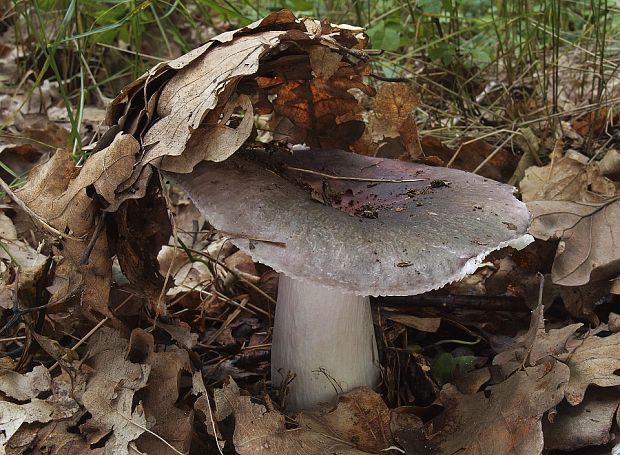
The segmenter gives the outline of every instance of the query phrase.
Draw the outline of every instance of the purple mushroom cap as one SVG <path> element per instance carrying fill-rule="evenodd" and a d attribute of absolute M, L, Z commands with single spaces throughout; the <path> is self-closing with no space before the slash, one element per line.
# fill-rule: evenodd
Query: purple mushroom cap
<path fill-rule="evenodd" d="M 309 150 L 276 151 L 259 160 L 251 153 L 239 152 L 223 162 L 202 162 L 189 174 L 172 175 L 214 227 L 234 236 L 233 243 L 259 261 L 286 275 L 359 295 L 413 295 L 439 288 L 472 272 L 487 254 L 505 246 L 522 247 L 531 241 L 526 232 L 531 217 L 526 206 L 514 197 L 514 188 L 474 174 L 448 168 L 427 166 L 403 161 L 363 156 L 336 150 Z"/>

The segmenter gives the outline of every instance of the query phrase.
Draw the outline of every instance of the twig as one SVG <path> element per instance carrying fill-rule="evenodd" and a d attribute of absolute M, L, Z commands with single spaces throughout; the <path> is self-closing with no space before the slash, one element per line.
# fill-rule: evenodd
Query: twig
<path fill-rule="evenodd" d="M 0 343 L 17 341 L 21 341 L 26 339 L 26 336 L 13 336 L 15 337 L 4 338 L 0 339 Z"/>
<path fill-rule="evenodd" d="M 105 317 L 96 325 L 81 339 L 69 350 L 74 351 L 97 331 L 104 323 L 108 321 L 109 317 Z M 49 369 L 50 372 L 54 370 L 55 368 L 59 366 L 59 361 L 56 361 Z M 66 354 L 65 354 L 60 358 L 62 359 Z"/>
<path fill-rule="evenodd" d="M 212 335 L 207 339 L 204 345 L 209 346 L 214 341 L 215 341 L 220 334 L 238 317 L 241 312 L 243 307 L 249 302 L 249 297 L 244 297 L 238 307 L 230 314 L 222 326 Z"/>
<path fill-rule="evenodd" d="M 106 317 L 100 321 L 83 337 L 69 350 L 74 351 L 81 345 L 85 342 L 96 332 L 109 320 L 109 317 Z M 119 310 L 123 306 L 130 300 L 133 298 L 133 295 L 129 295 L 125 300 L 123 300 L 115 310 Z M 49 369 L 50 372 L 60 365 L 58 360 Z M 61 357 L 62 359 L 66 354 Z"/>
<path fill-rule="evenodd" d="M 229 267 L 222 261 L 216 258 L 215 258 L 204 252 L 193 249 L 186 246 L 177 238 L 180 244 L 181 248 L 185 251 L 189 258 L 192 262 L 196 260 L 193 255 L 194 254 L 201 256 L 205 258 L 210 261 L 212 261 L 224 268 L 227 271 L 231 273 L 241 281 L 246 284 L 254 290 L 259 293 L 273 304 L 277 304 L 275 300 L 261 289 L 253 283 L 249 281 L 238 273 L 237 271 Z"/>
<path fill-rule="evenodd" d="M 91 238 L 88 243 L 79 260 L 79 265 L 83 266 L 88 264 L 90 256 L 98 238 L 105 224 L 105 220 L 107 212 L 102 212 L 101 216 L 99 217 Z"/>
<path fill-rule="evenodd" d="M 395 82 L 406 83 L 410 83 L 413 82 L 409 79 L 405 77 L 389 77 L 378 75 L 379 74 L 370 73 L 369 76 L 375 79 L 386 82 Z"/>
<path fill-rule="evenodd" d="M 218 433 L 215 422 L 215 418 L 214 418 L 208 394 L 206 392 L 205 397 L 207 403 L 207 407 L 209 412 L 209 416 L 213 433 L 214 440 L 215 439 L 218 450 L 221 455 L 224 455 L 221 447 L 220 444 L 221 441 L 218 438 Z"/>
<path fill-rule="evenodd" d="M 76 240 L 82 240 L 77 238 L 71 237 L 61 232 L 47 223 L 44 219 L 33 211 L 19 198 L 15 194 L 4 180 L 0 178 L 0 186 L 5 193 L 12 199 L 14 203 L 28 214 L 31 218 L 39 223 L 46 229 L 50 232 L 57 236 L 64 238 L 70 238 Z"/>
<path fill-rule="evenodd" d="M 413 179 L 381 179 L 365 178 L 357 177 L 337 176 L 306 169 L 288 166 L 289 165 L 284 165 L 287 169 L 308 174 L 315 175 L 326 178 L 330 179 L 352 181 L 368 182 L 379 183 L 409 183 L 422 181 L 429 180 L 425 178 Z"/>
<path fill-rule="evenodd" d="M 132 424 L 146 432 L 158 439 L 177 454 L 180 455 L 187 455 L 180 451 L 173 446 L 162 437 L 147 428 L 136 422 L 129 417 L 118 411 L 115 411 L 120 415 Z"/>

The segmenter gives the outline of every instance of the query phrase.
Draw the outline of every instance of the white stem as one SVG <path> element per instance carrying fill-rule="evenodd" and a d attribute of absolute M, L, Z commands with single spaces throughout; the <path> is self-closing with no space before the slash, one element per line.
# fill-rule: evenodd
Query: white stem
<path fill-rule="evenodd" d="M 379 365 L 370 305 L 368 297 L 355 296 L 308 282 L 293 279 L 280 274 L 272 348 L 272 382 L 278 386 L 286 377 L 288 372 L 296 375 L 288 387 L 287 406 L 288 410 L 312 409 L 323 403 L 333 403 L 338 394 L 359 386 L 374 386 L 378 383 Z"/>

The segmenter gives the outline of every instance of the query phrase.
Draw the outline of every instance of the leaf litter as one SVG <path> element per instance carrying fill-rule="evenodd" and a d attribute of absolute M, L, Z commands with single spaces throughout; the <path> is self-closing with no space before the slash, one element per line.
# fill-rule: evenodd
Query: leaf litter
<path fill-rule="evenodd" d="M 276 148 L 288 142 L 440 165 L 448 163 L 506 181 L 520 172 L 513 157 L 477 138 L 464 140 L 455 151 L 429 136 L 420 138 L 414 113 L 420 96 L 405 83 L 368 84 L 371 69 L 361 28 L 297 18 L 284 10 L 241 29 L 223 33 L 185 55 L 160 64 L 123 89 L 107 111 L 108 129 L 87 160 L 76 165 L 69 154 L 65 118 L 52 110 L 57 88 L 47 83 L 39 94 L 22 105 L 3 97 L 3 117 L 12 119 L 8 139 L 0 151 L 29 181 L 14 193 L 29 211 L 4 205 L 0 225 L 2 278 L 0 293 L 4 329 L 0 362 L 0 422 L 2 453 L 26 453 L 31 449 L 60 453 L 70 450 L 99 453 L 213 453 L 335 453 L 532 454 L 606 444 L 611 440 L 618 403 L 618 332 L 610 321 L 591 328 L 582 322 L 600 323 L 600 306 L 607 307 L 610 281 L 619 274 L 616 236 L 618 184 L 617 150 L 609 149 L 599 161 L 578 155 L 557 140 L 544 164 L 538 154 L 545 145 L 524 133 L 520 191 L 533 215 L 531 233 L 542 240 L 509 258 L 504 251 L 491 255 L 474 276 L 456 286 L 421 297 L 413 307 L 391 299 L 376 323 L 382 333 L 383 395 L 362 387 L 341 395 L 335 408 L 292 416 L 280 411 L 281 390 L 267 394 L 269 330 L 275 288 L 273 272 L 236 249 L 230 241 L 241 233 L 213 230 L 184 196 L 168 186 L 161 171 L 190 172 L 200 160 L 223 161 L 255 140 L 271 141 Z M 576 144 L 592 130 L 575 118 L 566 139 Z M 586 304 L 582 293 L 572 304 L 565 289 L 584 289 L 585 285 L 602 287 Z M 451 365 L 441 382 L 429 361 L 441 357 Z M 435 304 L 460 295 L 467 306 Z M 532 270 L 547 272 L 550 284 L 541 283 Z M 557 323 L 564 310 L 578 319 Z M 547 253 L 555 240 L 559 242 L 554 260 Z M 480 310 L 471 305 L 470 296 L 481 297 Z M 606 113 L 594 113 L 595 131 Z M 517 273 L 524 282 L 509 280 Z M 39 114 L 50 107 L 48 119 Z"/>

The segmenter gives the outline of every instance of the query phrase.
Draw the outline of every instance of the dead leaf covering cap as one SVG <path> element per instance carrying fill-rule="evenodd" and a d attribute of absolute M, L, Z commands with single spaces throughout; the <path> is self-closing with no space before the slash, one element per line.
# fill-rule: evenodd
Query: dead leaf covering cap
<path fill-rule="evenodd" d="M 173 174 L 173 178 L 184 189 L 214 227 L 230 234 L 235 245 L 251 254 L 253 258 L 293 278 L 310 281 L 360 295 L 412 295 L 438 288 L 473 271 L 487 254 L 505 246 L 522 247 L 532 240 L 526 233 L 530 218 L 527 207 L 513 196 L 514 188 L 470 173 L 452 169 L 433 167 L 396 160 L 368 157 L 341 151 L 313 149 L 275 152 L 260 160 L 241 152 L 220 163 L 203 162 L 190 174 Z"/>

